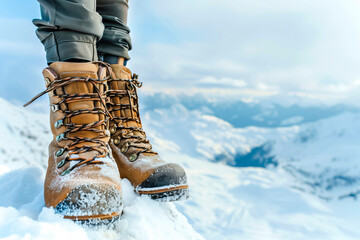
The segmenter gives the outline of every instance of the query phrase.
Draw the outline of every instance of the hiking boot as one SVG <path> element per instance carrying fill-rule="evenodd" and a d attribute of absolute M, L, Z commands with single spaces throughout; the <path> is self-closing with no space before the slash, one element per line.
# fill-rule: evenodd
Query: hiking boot
<path fill-rule="evenodd" d="M 44 189 L 45 203 L 47 207 L 53 207 L 56 213 L 62 214 L 64 218 L 87 222 L 104 220 L 111 221 L 117 218 L 122 212 L 122 195 L 120 178 L 117 165 L 111 155 L 109 144 L 110 135 L 107 129 L 109 113 L 106 109 L 106 92 L 107 86 L 106 79 L 109 74 L 109 67 L 99 63 L 83 63 L 55 62 L 43 71 L 47 89 L 38 95 L 25 106 L 29 104 L 42 95 L 48 93 L 51 105 L 50 118 L 51 130 L 53 134 L 53 139 L 49 146 L 49 157 Z"/>
<path fill-rule="evenodd" d="M 112 71 L 111 77 L 108 81 L 108 90 L 107 94 L 108 100 L 108 109 L 112 116 L 109 127 L 111 135 L 110 145 L 122 178 L 127 178 L 133 185 L 137 193 L 150 196 L 153 199 L 161 201 L 173 201 L 188 198 L 189 193 L 187 179 L 185 172 L 182 167 L 174 163 L 168 163 L 161 159 L 158 154 L 152 150 L 152 146 L 147 138 L 142 126 L 140 118 L 138 102 L 137 89 L 141 84 L 138 80 L 136 75 L 132 75 L 129 69 L 119 63 L 111 65 Z"/>

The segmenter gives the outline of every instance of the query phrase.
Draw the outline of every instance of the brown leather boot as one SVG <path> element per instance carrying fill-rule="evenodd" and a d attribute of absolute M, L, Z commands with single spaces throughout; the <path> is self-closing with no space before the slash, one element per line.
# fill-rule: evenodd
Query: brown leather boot
<path fill-rule="evenodd" d="M 49 146 L 49 158 L 46 176 L 44 193 L 46 206 L 55 208 L 56 212 L 62 214 L 65 218 L 89 222 L 102 220 L 111 221 L 117 218 L 122 212 L 122 196 L 119 172 L 116 164 L 111 155 L 111 151 L 108 143 L 110 135 L 107 129 L 107 123 L 109 114 L 106 109 L 105 94 L 107 87 L 106 79 L 109 74 L 109 68 L 99 63 L 77 63 L 55 62 L 43 71 L 47 89 L 32 100 L 27 105 L 45 93 L 49 93 L 49 97 L 51 106 L 50 117 L 51 130 L 54 137 Z"/>
<path fill-rule="evenodd" d="M 149 195 L 153 199 L 161 201 L 173 201 L 187 198 L 189 194 L 186 174 L 182 167 L 176 164 L 163 161 L 156 152 L 152 151 L 152 146 L 147 139 L 140 120 L 137 91 L 136 88 L 142 86 L 134 73 L 133 77 L 129 69 L 120 63 L 111 65 L 113 72 L 108 82 L 109 89 L 107 93 L 108 99 L 108 108 L 113 118 L 110 122 L 111 141 L 110 144 L 114 158 L 117 162 L 121 177 L 129 179 L 139 194 Z"/>

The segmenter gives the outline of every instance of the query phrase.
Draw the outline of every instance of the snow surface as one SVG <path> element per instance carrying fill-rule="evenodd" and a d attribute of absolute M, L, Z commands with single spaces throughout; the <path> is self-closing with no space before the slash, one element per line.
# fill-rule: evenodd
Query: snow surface
<path fill-rule="evenodd" d="M 159 203 L 137 195 L 127 180 L 123 180 L 124 190 L 124 215 L 114 230 L 95 230 L 84 228 L 54 214 L 53 210 L 44 208 L 43 195 L 43 181 L 47 158 L 47 145 L 51 137 L 48 128 L 48 116 L 22 109 L 0 99 L 0 128 L 2 135 L 0 139 L 0 239 L 108 239 L 217 239 L 360 239 L 360 206 L 357 198 L 360 193 L 360 170 L 357 163 L 360 153 L 359 145 L 360 115 L 357 111 L 340 112 L 330 107 L 315 118 L 298 112 L 286 115 L 286 109 L 275 107 L 261 107 L 252 112 L 251 123 L 236 125 L 230 115 L 210 101 L 204 106 L 194 107 L 180 100 L 167 105 L 163 105 L 148 101 L 152 108 L 144 108 L 143 122 L 154 147 L 164 158 L 181 164 L 186 169 L 190 182 L 191 198 L 187 201 L 176 203 Z M 233 116 L 247 115 L 239 109 Z M 261 125 L 251 124 L 260 119 Z M 277 115 L 276 124 L 270 124 Z M 287 109 L 293 112 L 293 106 Z M 253 109 L 252 105 L 245 110 Z"/>

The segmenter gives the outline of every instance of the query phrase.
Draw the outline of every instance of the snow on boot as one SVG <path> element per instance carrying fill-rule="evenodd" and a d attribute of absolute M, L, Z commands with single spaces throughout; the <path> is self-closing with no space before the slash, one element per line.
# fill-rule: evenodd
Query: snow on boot
<path fill-rule="evenodd" d="M 54 137 L 49 146 L 49 158 L 44 189 L 45 203 L 47 207 L 52 207 L 65 218 L 93 224 L 110 222 L 118 218 L 123 211 L 121 182 L 117 165 L 111 155 L 111 150 L 108 144 L 110 137 L 107 128 L 109 113 L 106 109 L 106 96 L 105 92 L 107 88 L 106 82 L 109 74 L 109 67 L 99 63 L 82 63 L 56 62 L 51 64 L 49 68 L 44 69 L 43 73 L 47 88 L 24 106 L 26 106 L 48 92 L 51 106 L 50 116 L 51 130 Z"/>
<path fill-rule="evenodd" d="M 121 177 L 126 178 L 133 184 L 137 193 L 141 194 L 148 195 L 153 199 L 160 201 L 173 201 L 188 198 L 189 193 L 187 179 L 185 172 L 182 167 L 174 163 L 168 163 L 161 159 L 157 153 L 152 150 L 152 146 L 147 139 L 140 120 L 137 91 L 137 87 L 142 87 L 135 74 L 132 76 L 129 69 L 119 63 L 111 65 L 113 73 L 108 81 L 108 108 L 112 116 L 110 123 L 111 140 L 110 143 L 114 158 L 117 162 Z"/>

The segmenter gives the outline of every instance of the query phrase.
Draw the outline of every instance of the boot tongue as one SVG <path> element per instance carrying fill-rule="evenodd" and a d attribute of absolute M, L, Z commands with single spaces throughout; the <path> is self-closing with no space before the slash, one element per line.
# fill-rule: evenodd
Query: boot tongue
<path fill-rule="evenodd" d="M 85 78 L 88 77 L 96 79 L 98 78 L 98 70 L 99 68 L 97 64 L 89 63 L 83 63 L 63 62 L 55 62 L 50 65 L 50 68 L 54 70 L 58 75 L 60 78 L 73 77 L 81 77 Z"/>
<path fill-rule="evenodd" d="M 113 73 L 112 79 L 130 80 L 131 78 L 131 71 L 126 67 L 121 64 L 113 64 L 111 66 Z M 115 111 L 115 115 L 119 117 L 130 117 L 128 118 L 134 117 L 140 119 L 140 117 L 138 113 L 132 109 L 128 108 L 123 110 Z M 127 90 L 127 86 L 129 83 L 125 81 L 112 81 L 110 84 L 110 88 L 114 90 Z M 128 105 L 132 100 L 131 105 L 134 106 L 138 102 L 133 99 L 131 99 L 127 96 L 125 96 L 120 99 L 119 97 L 114 97 L 114 102 L 118 104 L 124 104 Z M 142 127 L 140 123 L 133 121 L 130 120 L 123 123 L 122 124 L 126 127 Z M 134 131 L 132 132 L 136 135 L 141 136 L 143 135 L 138 131 Z"/>
<path fill-rule="evenodd" d="M 51 63 L 50 68 L 56 72 L 60 79 L 70 77 L 74 77 L 85 78 L 89 77 L 94 79 L 105 78 L 106 74 L 106 71 L 98 66 L 98 64 L 90 63 L 56 62 L 52 64 Z M 85 82 L 75 82 L 65 86 L 65 87 L 56 89 L 56 93 L 61 95 L 64 94 L 91 94 L 96 93 L 95 89 L 93 84 Z M 69 111 L 88 110 L 94 109 L 94 107 L 102 107 L 99 99 L 91 100 L 79 99 L 79 100 L 70 102 L 63 107 L 68 109 Z M 82 125 L 96 122 L 105 119 L 101 114 L 79 114 L 70 118 L 71 123 Z M 78 131 L 68 134 L 73 137 L 82 137 L 93 138 L 99 135 L 99 133 L 88 131 Z M 105 89 L 99 89 L 101 93 Z"/>
<path fill-rule="evenodd" d="M 126 67 L 121 64 L 112 64 L 111 66 L 112 70 L 115 75 L 115 77 L 113 76 L 114 79 L 131 79 L 131 71 Z"/>
<path fill-rule="evenodd" d="M 112 79 L 129 80 L 131 79 L 131 71 L 127 68 L 121 64 L 112 64 L 111 67 L 113 72 Z M 126 117 L 130 118 L 134 117 L 140 120 L 139 112 L 134 111 L 133 109 L 128 108 L 120 110 L 112 112 L 118 117 Z M 117 97 L 113 97 L 112 100 L 114 103 L 119 104 L 129 105 L 131 103 L 132 106 L 138 105 L 138 101 L 132 98 L 131 99 L 127 96 L 123 96 L 122 98 Z M 127 86 L 130 84 L 126 81 L 110 81 L 109 88 L 112 90 L 128 90 Z M 142 124 L 135 121 L 130 120 L 130 121 L 120 123 L 126 127 L 137 127 L 142 128 Z M 140 150 L 137 148 L 132 148 L 127 151 L 125 155 L 128 156 L 135 154 Z M 132 130 L 132 133 L 135 135 L 145 137 L 140 131 Z M 156 153 L 141 153 L 146 156 L 156 155 Z M 152 146 L 148 143 L 143 143 L 142 146 L 147 147 Z"/>

